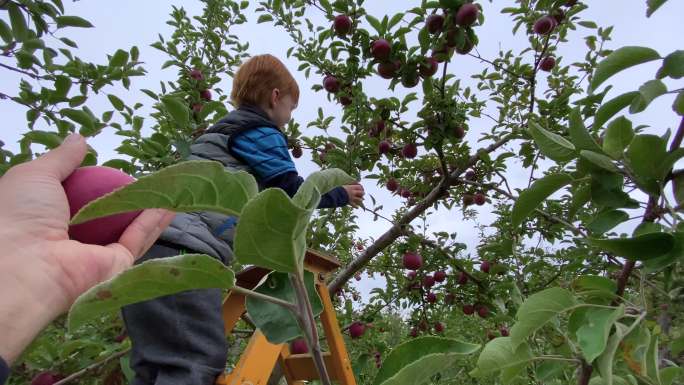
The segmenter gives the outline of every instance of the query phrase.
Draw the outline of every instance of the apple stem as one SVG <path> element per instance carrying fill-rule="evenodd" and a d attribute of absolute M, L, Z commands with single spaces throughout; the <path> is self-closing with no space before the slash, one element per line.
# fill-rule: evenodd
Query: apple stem
<path fill-rule="evenodd" d="M 311 353 L 313 361 L 323 385 L 332 385 L 323 357 L 320 347 L 315 318 L 313 312 L 307 291 L 301 274 L 290 274 L 291 281 L 295 290 L 297 306 L 299 311 L 296 317 L 304 334 L 307 345 Z"/>

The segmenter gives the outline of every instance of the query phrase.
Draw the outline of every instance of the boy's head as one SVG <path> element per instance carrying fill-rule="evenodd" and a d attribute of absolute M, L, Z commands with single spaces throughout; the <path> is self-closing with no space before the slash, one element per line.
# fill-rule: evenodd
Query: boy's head
<path fill-rule="evenodd" d="M 254 56 L 241 65 L 234 77 L 231 98 L 234 106 L 251 105 L 258 106 L 264 110 L 278 127 L 282 127 L 290 121 L 292 112 L 297 106 L 299 98 L 299 88 L 295 80 L 282 62 L 272 55 L 266 54 Z"/>

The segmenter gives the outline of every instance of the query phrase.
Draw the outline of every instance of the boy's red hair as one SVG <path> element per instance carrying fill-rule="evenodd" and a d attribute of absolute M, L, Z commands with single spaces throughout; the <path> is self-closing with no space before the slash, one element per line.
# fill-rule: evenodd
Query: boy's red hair
<path fill-rule="evenodd" d="M 268 105 L 273 89 L 279 89 L 282 95 L 291 95 L 297 104 L 299 97 L 299 88 L 294 78 L 282 62 L 275 57 L 269 54 L 265 54 L 252 57 L 241 65 L 234 77 L 231 95 L 231 100 L 236 107 L 247 104 L 259 106 Z"/>

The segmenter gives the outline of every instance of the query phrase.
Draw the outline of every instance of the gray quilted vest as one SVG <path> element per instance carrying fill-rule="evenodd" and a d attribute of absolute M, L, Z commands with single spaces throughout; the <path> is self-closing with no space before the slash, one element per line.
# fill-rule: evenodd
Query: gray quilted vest
<path fill-rule="evenodd" d="M 233 258 L 232 245 L 235 227 L 235 219 L 225 215 L 211 212 L 203 211 L 199 212 L 178 213 L 168 228 L 161 234 L 160 239 L 165 242 L 174 244 L 187 253 L 204 253 L 220 260 L 225 264 L 230 264 Z M 232 171 L 243 170 L 252 173 L 249 167 L 229 152 L 229 142 L 235 134 L 254 128 L 263 127 L 278 128 L 261 109 L 249 106 L 244 106 L 231 112 L 194 141 L 190 148 L 191 153 L 186 160 L 211 160 L 221 162 L 226 169 Z"/>

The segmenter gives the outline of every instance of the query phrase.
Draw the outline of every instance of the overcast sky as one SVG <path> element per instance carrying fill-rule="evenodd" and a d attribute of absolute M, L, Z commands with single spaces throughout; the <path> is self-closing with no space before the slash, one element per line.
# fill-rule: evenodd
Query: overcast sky
<path fill-rule="evenodd" d="M 78 56 L 95 62 L 106 63 L 106 54 L 136 45 L 141 49 L 140 57 L 149 73 L 146 77 L 133 78 L 131 91 L 108 87 L 105 92 L 116 94 L 132 106 L 137 100 L 149 105 L 150 99 L 137 90 L 144 88 L 159 90 L 159 81 L 175 79 L 175 70 L 160 70 L 161 64 L 168 59 L 148 45 L 156 41 L 158 33 L 168 37 L 172 28 L 166 24 L 171 5 L 184 6 L 191 16 L 201 13 L 202 2 L 196 1 L 141 0 L 85 1 L 65 2 L 67 13 L 81 16 L 91 21 L 96 28 L 87 30 L 71 29 L 62 35 L 72 38 L 79 44 Z M 671 0 L 650 19 L 645 18 L 646 0 L 587 0 L 591 7 L 581 15 L 601 26 L 614 26 L 613 39 L 606 48 L 613 49 L 628 45 L 642 45 L 654 48 L 664 55 L 683 47 L 684 25 L 680 20 L 684 12 L 684 0 Z M 528 45 L 525 34 L 511 35 L 512 23 L 506 15 L 500 14 L 500 9 L 512 5 L 512 1 L 497 0 L 492 3 L 481 0 L 486 16 L 485 25 L 477 29 L 480 38 L 479 53 L 486 58 L 494 58 L 499 49 L 511 49 L 518 52 Z M 293 73 L 298 66 L 297 60 L 287 59 L 285 52 L 291 45 L 288 34 L 268 24 L 257 24 L 252 4 L 247 13 L 250 23 L 235 28 L 233 32 L 250 43 L 249 54 L 271 53 L 284 60 Z M 302 92 L 298 109 L 293 115 L 308 135 L 320 134 L 316 129 L 305 129 L 306 123 L 314 119 L 318 107 L 323 107 L 326 112 L 341 116 L 340 107 L 311 90 L 311 85 L 322 81 L 317 74 L 306 80 L 302 73 L 295 73 Z M 659 98 L 646 112 L 630 117 L 637 124 L 649 124 L 647 132 L 662 134 L 669 128 L 676 129 L 679 120 L 671 110 L 673 96 Z M 12 151 L 18 149 L 17 141 L 26 128 L 23 108 L 9 101 L 0 101 L 0 114 L 3 124 L 0 137 Z M 471 248 L 477 244 L 477 230 L 472 222 L 464 223 L 458 209 L 451 212 L 440 212 L 431 219 L 431 231 L 457 231 L 461 242 L 467 243 Z M 657 67 L 654 63 L 622 74 L 609 81 L 615 86 L 607 98 L 635 90 L 645 81 L 653 79 Z M 586 52 L 583 38 L 591 32 L 581 27 L 558 49 L 564 63 L 581 61 Z M 367 0 L 365 4 L 368 12 L 377 18 L 419 5 L 420 1 Z M 470 75 L 481 71 L 487 65 L 471 57 L 456 56 L 448 69 L 463 79 L 464 83 L 473 85 Z M 109 131 L 89 141 L 100 154 L 100 162 L 119 156 L 113 151 L 120 139 Z M 385 206 L 385 216 L 389 217 L 402 202 L 376 186 L 373 180 L 364 180 L 364 187 Z M 385 222 L 373 222 L 371 217 L 358 210 L 361 237 L 377 237 L 390 226 Z M 16 94 L 19 78 L 7 70 L 0 70 L 0 92 Z M 514 187 L 524 187 L 530 172 L 522 169 L 520 163 L 511 163 L 508 176 Z M 385 80 L 378 77 L 363 84 L 368 93 L 375 97 L 390 96 Z M 474 147 L 481 132 L 488 131 L 490 123 L 485 120 L 470 121 L 471 129 L 466 137 Z M 98 114 L 112 108 L 104 97 L 89 99 L 89 107 Z M 306 155 L 296 161 L 300 174 L 307 175 L 317 168 Z M 480 212 L 479 223 L 486 225 L 492 221 L 491 207 L 487 205 L 476 209 Z M 318 11 L 309 13 L 320 25 L 330 25 Z M 407 92 L 399 85 L 395 94 L 400 97 Z M 230 81 L 220 85 L 225 90 L 230 90 Z M 510 144 L 507 148 L 516 150 L 519 142 Z M 7 58 L 0 58 L 0 62 L 11 64 Z M 7 12 L 1 12 L 0 17 L 7 19 Z M 542 75 L 541 84 L 546 84 Z"/>

